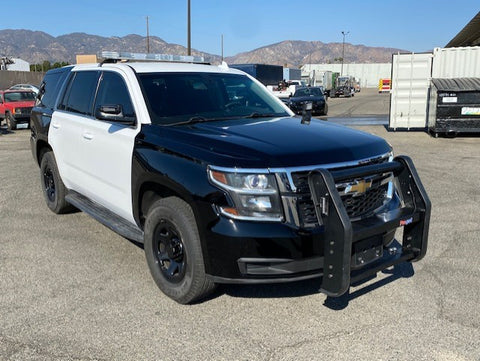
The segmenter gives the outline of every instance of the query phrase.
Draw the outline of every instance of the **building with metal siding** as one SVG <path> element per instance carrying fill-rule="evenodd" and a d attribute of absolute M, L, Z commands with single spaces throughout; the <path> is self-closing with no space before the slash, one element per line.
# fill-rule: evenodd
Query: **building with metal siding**
<path fill-rule="evenodd" d="M 391 76 L 392 63 L 343 63 L 343 76 L 353 76 L 360 82 L 360 86 L 364 88 L 374 88 L 378 87 L 379 79 L 392 77 Z M 313 71 L 318 72 L 330 71 L 341 73 L 341 64 L 306 64 L 302 66 L 302 77 L 310 77 Z"/>

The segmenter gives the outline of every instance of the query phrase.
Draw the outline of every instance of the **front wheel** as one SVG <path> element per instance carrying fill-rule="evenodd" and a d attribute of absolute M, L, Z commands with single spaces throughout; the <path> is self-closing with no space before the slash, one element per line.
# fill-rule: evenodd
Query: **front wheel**
<path fill-rule="evenodd" d="M 6 116 L 6 120 L 7 128 L 9 131 L 16 130 L 17 126 L 17 124 L 15 118 L 9 113 L 7 113 Z"/>
<path fill-rule="evenodd" d="M 187 203 L 176 197 L 169 197 L 155 202 L 148 212 L 145 224 L 145 242 L 144 247 L 147 261 L 151 274 L 157 285 L 166 295 L 181 304 L 188 304 L 205 297 L 214 290 L 215 284 L 206 278 L 203 256 L 198 231 L 192 209 Z"/>

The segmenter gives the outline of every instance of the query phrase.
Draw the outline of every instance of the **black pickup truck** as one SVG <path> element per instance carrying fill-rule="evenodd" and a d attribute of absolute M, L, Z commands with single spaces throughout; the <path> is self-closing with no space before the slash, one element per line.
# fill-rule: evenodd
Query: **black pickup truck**
<path fill-rule="evenodd" d="M 129 55 L 108 53 L 109 59 L 100 64 L 71 66 L 47 72 L 32 117 L 31 151 L 40 168 L 40 177 L 47 205 L 54 213 L 63 213 L 75 208 L 82 210 L 124 237 L 143 243 L 149 268 L 156 283 L 164 293 L 179 303 L 189 303 L 207 296 L 218 283 L 256 284 L 321 278 L 321 291 L 332 296 L 341 296 L 351 284 L 399 262 L 420 260 L 426 253 L 430 211 L 430 203 L 411 160 L 405 156 L 394 157 L 390 146 L 382 138 L 320 120 L 298 117 L 260 83 L 243 72 L 220 65 L 193 64 L 198 59 L 171 57 L 169 62 L 128 61 Z M 395 230 L 403 226 L 403 244 L 394 248 Z M 166 60 L 150 53 L 141 60 Z"/>

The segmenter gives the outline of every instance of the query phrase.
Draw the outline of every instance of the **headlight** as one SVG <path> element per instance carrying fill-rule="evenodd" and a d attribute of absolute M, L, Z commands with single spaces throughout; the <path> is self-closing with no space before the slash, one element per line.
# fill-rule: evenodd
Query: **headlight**
<path fill-rule="evenodd" d="M 272 174 L 264 173 L 257 173 L 239 172 L 235 170 L 219 170 L 211 168 L 208 170 L 209 178 L 212 183 L 224 190 L 229 194 L 233 202 L 233 207 L 219 207 L 222 213 L 232 218 L 248 220 L 269 221 L 279 221 L 283 220 L 283 214 L 280 202 L 279 194 L 275 178 Z"/>
<path fill-rule="evenodd" d="M 21 108 L 13 108 L 14 115 L 15 114 L 21 114 Z"/>

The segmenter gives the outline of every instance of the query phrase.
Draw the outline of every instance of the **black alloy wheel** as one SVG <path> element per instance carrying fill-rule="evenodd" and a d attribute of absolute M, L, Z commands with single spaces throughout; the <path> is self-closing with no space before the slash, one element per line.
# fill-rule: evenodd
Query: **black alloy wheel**
<path fill-rule="evenodd" d="M 73 210 L 75 208 L 64 199 L 67 193 L 67 190 L 60 176 L 55 159 L 52 151 L 47 151 L 41 156 L 40 169 L 40 177 L 41 185 L 45 200 L 48 208 L 57 214 L 67 213 Z"/>
<path fill-rule="evenodd" d="M 181 199 L 176 197 L 170 197 L 157 200 L 151 207 L 146 218 L 144 230 L 144 248 L 148 266 L 155 282 L 165 295 L 182 304 L 188 304 L 204 298 L 215 289 L 215 283 L 209 279 L 206 275 L 202 249 L 196 221 L 191 206 Z"/>
<path fill-rule="evenodd" d="M 184 278 L 187 259 L 182 240 L 178 231 L 173 223 L 165 219 L 161 219 L 156 228 L 153 245 L 155 247 L 154 251 L 160 268 L 165 278 L 173 283 L 178 283 Z"/>
<path fill-rule="evenodd" d="M 43 172 L 43 180 L 44 190 L 47 197 L 50 202 L 55 202 L 56 196 L 56 192 L 55 181 L 54 177 L 53 172 L 48 166 Z"/>

